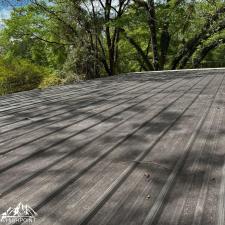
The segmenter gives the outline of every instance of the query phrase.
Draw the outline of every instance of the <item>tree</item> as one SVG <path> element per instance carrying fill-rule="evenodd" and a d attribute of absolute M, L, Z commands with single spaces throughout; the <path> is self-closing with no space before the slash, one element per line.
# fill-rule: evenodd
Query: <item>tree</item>
<path fill-rule="evenodd" d="M 58 44 L 59 37 L 55 36 L 53 30 L 58 29 L 56 24 L 54 24 L 46 19 L 43 14 L 39 12 L 32 6 L 27 6 L 20 8 L 14 10 L 11 15 L 11 18 L 5 21 L 5 26 L 0 35 L 2 46 L 2 50 L 6 58 L 22 58 L 27 59 L 36 64 L 44 66 L 48 66 L 60 69 L 65 60 L 65 46 Z"/>
<path fill-rule="evenodd" d="M 66 74 L 72 72 L 88 79 L 96 78 L 105 75 L 111 76 L 118 73 L 133 71 L 168 69 L 176 69 L 188 67 L 193 60 L 195 67 L 214 49 L 218 46 L 217 42 L 209 43 L 210 38 L 220 34 L 225 30 L 225 4 L 221 1 L 207 1 L 195 2 L 176 0 L 157 1 L 151 0 L 62 0 L 54 0 L 50 2 L 37 0 L 32 0 L 30 5 L 14 9 L 11 18 L 5 21 L 5 27 L 1 32 L 1 48 L 7 56 L 14 57 L 14 56 L 28 59 L 35 63 L 59 70 Z"/>
<path fill-rule="evenodd" d="M 224 17 L 221 22 L 220 20 L 217 24 L 217 21 L 222 17 L 225 12 L 225 7 L 223 4 L 219 9 L 214 12 L 212 16 L 211 14 L 207 19 L 199 33 L 197 33 L 194 37 L 187 41 L 183 47 L 180 50 L 177 55 L 173 60 L 171 65 L 172 69 L 179 68 L 184 68 L 187 62 L 197 49 L 197 48 L 202 42 L 206 40 L 213 35 L 225 29 L 225 22 Z"/>

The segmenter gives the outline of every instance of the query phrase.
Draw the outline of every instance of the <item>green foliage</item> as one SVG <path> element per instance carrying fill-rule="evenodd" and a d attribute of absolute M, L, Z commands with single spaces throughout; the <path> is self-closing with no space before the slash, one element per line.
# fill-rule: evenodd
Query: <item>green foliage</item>
<path fill-rule="evenodd" d="M 44 68 L 31 63 L 29 61 L 25 60 L 18 60 L 8 61 L 1 59 L 0 60 L 0 92 L 1 96 L 3 94 L 17 92 L 21 91 L 30 90 L 38 87 L 42 81 L 43 77 L 47 75 L 49 71 Z"/>
<path fill-rule="evenodd" d="M 23 7 L 17 8 L 12 11 L 10 19 L 5 20 L 5 25 L 4 29 L 0 30 L 0 44 L 2 53 L 4 53 L 4 57 L 10 60 L 16 58 L 26 59 L 32 62 L 32 63 L 47 67 L 55 68 L 60 69 L 63 65 L 66 58 L 66 50 L 65 46 L 61 45 L 59 39 L 61 38 L 55 34 L 54 30 L 61 31 L 58 25 L 52 21 L 49 22 L 48 18 L 36 7 L 29 5 Z M 52 41 L 55 44 L 51 44 Z M 44 41 L 48 40 L 49 42 Z"/>
<path fill-rule="evenodd" d="M 39 88 L 43 89 L 52 86 L 59 85 L 63 85 L 72 83 L 77 81 L 81 79 L 76 75 L 72 73 L 66 74 L 65 75 L 62 71 L 58 71 L 53 73 L 52 73 L 44 77 L 42 81 L 39 86 Z"/>
<path fill-rule="evenodd" d="M 42 81 L 39 86 L 41 88 L 46 88 L 52 86 L 59 85 L 63 83 L 62 81 L 63 80 L 59 78 L 59 77 L 55 75 L 52 75 L 44 77 Z"/>
<path fill-rule="evenodd" d="M 37 87 L 44 88 L 50 86 L 70 83 L 78 80 L 91 79 L 98 77 L 148 69 L 155 68 L 150 66 L 154 60 L 152 37 L 149 13 L 145 6 L 149 1 L 127 1 L 112 1 L 112 7 L 104 7 L 96 0 L 73 1 L 69 0 L 61 1 L 57 0 L 47 1 L 37 0 L 31 4 L 13 9 L 10 18 L 5 21 L 5 26 L 0 31 L 0 94 L 32 89 Z M 225 12 L 219 14 L 218 19 L 212 20 L 213 16 L 218 9 L 225 6 L 224 1 L 219 0 L 199 1 L 171 0 L 169 1 L 154 1 L 156 30 L 156 45 L 160 62 L 165 61 L 161 68 L 170 69 L 176 55 L 186 51 L 189 47 L 193 47 L 194 52 L 181 56 L 187 59 L 183 67 L 193 67 L 193 61 L 204 53 L 202 49 L 213 46 L 202 59 L 205 66 L 218 65 L 225 65 L 225 63 L 216 64 L 217 61 L 225 60 L 224 55 L 225 26 L 220 26 L 225 20 Z M 196 37 L 200 37 L 196 45 L 187 47 L 186 44 Z M 204 31 L 204 27 L 208 20 L 211 25 Z M 116 4 L 125 3 L 121 8 Z M 137 2 L 143 4 L 138 6 Z M 124 10 L 119 13 L 120 8 Z M 216 41 L 218 44 L 213 45 Z"/>

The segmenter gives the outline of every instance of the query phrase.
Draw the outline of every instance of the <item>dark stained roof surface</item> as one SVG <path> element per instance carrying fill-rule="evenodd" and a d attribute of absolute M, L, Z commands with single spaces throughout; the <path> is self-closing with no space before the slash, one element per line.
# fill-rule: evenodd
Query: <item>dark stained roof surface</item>
<path fill-rule="evenodd" d="M 155 73 L 140 73 L 116 76 L 65 86 L 54 87 L 43 91 L 36 90 L 9 95 L 0 98 L 0 213 L 4 212 L 10 207 L 14 207 L 20 202 L 30 205 L 38 214 L 35 224 L 50 225 L 150 225 L 225 225 L 225 168 L 224 164 L 225 146 L 225 70 L 213 70 L 195 70 Z"/>

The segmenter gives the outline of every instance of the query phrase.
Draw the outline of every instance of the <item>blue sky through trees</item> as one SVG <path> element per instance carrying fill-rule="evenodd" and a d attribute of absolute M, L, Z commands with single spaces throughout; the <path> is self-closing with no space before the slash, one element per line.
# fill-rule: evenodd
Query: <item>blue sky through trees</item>
<path fill-rule="evenodd" d="M 6 19 L 8 19 L 10 17 L 10 13 L 13 8 L 14 7 L 18 7 L 23 6 L 27 4 L 28 4 L 29 0 L 0 0 L 0 29 L 4 24 L 3 20 Z"/>

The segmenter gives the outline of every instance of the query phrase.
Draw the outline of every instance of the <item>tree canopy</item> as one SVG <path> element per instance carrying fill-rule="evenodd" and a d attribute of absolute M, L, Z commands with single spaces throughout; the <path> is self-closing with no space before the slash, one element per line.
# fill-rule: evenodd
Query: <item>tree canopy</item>
<path fill-rule="evenodd" d="M 217 0 L 190 1 L 182 0 L 58 0 L 32 0 L 21 6 L 13 7 L 10 18 L 4 20 L 4 25 L 0 31 L 0 43 L 1 59 L 10 61 L 15 59 L 26 60 L 33 64 L 49 69 L 57 76 L 64 79 L 68 76 L 83 79 L 90 79 L 102 76 L 112 76 L 119 73 L 124 73 L 132 71 L 195 68 L 203 66 L 223 66 L 225 62 L 224 58 L 225 30 L 225 1 Z"/>

